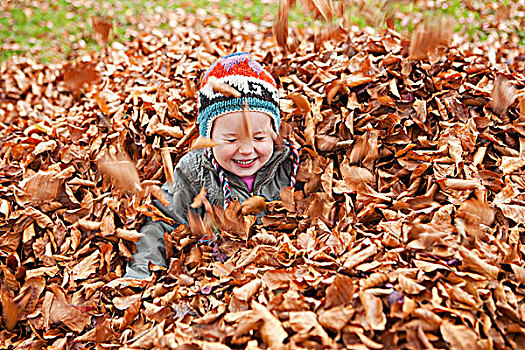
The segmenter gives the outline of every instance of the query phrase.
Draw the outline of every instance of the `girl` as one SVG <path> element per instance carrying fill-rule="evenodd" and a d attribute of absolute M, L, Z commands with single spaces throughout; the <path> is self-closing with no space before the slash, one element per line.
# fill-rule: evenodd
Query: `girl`
<path fill-rule="evenodd" d="M 275 82 L 271 75 L 246 53 L 239 53 L 219 58 L 204 74 L 198 94 L 198 116 L 197 121 L 200 135 L 214 140 L 218 145 L 211 149 L 191 151 L 182 157 L 174 170 L 175 178 L 173 184 L 164 184 L 163 190 L 170 203 L 168 207 L 155 203 L 163 213 L 171 217 L 179 224 L 187 224 L 188 207 L 204 185 L 206 189 L 208 201 L 212 204 L 221 204 L 226 207 L 233 200 L 243 201 L 252 196 L 261 196 L 270 201 L 279 199 L 279 195 L 282 188 L 295 185 L 299 158 L 296 149 L 289 145 L 276 146 L 274 142 L 280 126 L 279 93 Z M 173 231 L 174 227 L 160 221 L 149 221 L 141 230 L 143 236 L 137 245 L 137 250 L 127 268 L 126 277 L 144 278 L 149 277 L 148 262 L 166 267 L 164 233 Z M 216 89 L 223 85 L 236 89 L 230 94 L 224 94 Z"/>

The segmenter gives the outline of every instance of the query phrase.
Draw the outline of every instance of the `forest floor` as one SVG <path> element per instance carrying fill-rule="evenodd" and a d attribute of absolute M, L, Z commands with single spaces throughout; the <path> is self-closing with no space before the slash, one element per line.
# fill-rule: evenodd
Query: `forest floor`
<path fill-rule="evenodd" d="M 167 2 L 116 2 L 59 1 L 2 2 L 11 16 L 1 19 L 3 61 L 0 70 L 0 349 L 253 349 L 524 349 L 525 343 L 525 69 L 523 34 L 524 3 L 516 1 L 413 1 L 374 6 L 339 1 L 301 0 L 301 9 L 253 1 L 270 12 L 263 14 L 244 3 L 219 1 Z M 281 98 L 282 135 L 299 147 L 298 188 L 285 187 L 274 202 L 255 197 L 227 208 L 208 205 L 204 195 L 197 196 L 195 205 L 205 204 L 206 212 L 164 235 L 168 267 L 149 264 L 153 274 L 145 280 L 123 278 L 146 218 L 175 223 L 152 204 L 154 198 L 165 202 L 160 186 L 171 179 L 173 166 L 186 152 L 203 146 L 195 134 L 196 94 L 202 74 L 219 56 L 246 50 L 276 78 Z M 224 14 L 226 5 L 240 7 L 240 14 Z M 254 215 L 264 209 L 266 213 L 259 222 Z"/>

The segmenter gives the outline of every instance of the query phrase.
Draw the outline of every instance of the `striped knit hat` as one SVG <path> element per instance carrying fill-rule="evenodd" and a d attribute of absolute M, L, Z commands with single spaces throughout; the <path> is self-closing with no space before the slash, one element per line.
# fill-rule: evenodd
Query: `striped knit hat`
<path fill-rule="evenodd" d="M 267 114 L 272 118 L 276 133 L 280 126 L 279 93 L 274 79 L 259 63 L 251 59 L 248 53 L 237 53 L 220 58 L 207 70 L 202 79 L 200 88 L 198 92 L 198 116 L 199 132 L 201 136 L 211 138 L 211 133 L 214 120 L 222 115 L 237 111 L 245 111 L 247 105 L 250 111 L 259 111 Z M 218 82 L 227 84 L 235 89 L 240 93 L 241 97 L 226 96 L 222 93 L 214 90 L 208 82 L 210 77 L 215 77 Z"/>

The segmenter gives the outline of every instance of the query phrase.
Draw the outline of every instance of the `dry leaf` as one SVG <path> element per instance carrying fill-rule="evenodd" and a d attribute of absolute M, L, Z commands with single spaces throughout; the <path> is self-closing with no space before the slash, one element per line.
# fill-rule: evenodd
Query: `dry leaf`
<path fill-rule="evenodd" d="M 325 308 L 328 309 L 338 306 L 345 306 L 351 303 L 353 298 L 354 288 L 353 282 L 350 278 L 344 275 L 339 274 L 335 276 L 334 282 L 330 284 L 326 290 L 325 304 Z"/>
<path fill-rule="evenodd" d="M 266 201 L 264 197 L 258 196 L 253 196 L 245 200 L 241 205 L 241 207 L 243 214 L 247 215 L 248 214 L 256 215 L 266 210 Z"/>
<path fill-rule="evenodd" d="M 70 91 L 75 92 L 79 91 L 83 86 L 85 84 L 89 84 L 99 79 L 100 76 L 98 71 L 89 63 L 77 63 L 65 67 L 64 75 L 63 79 L 66 86 Z"/>
<path fill-rule="evenodd" d="M 3 322 L 6 329 L 10 331 L 14 329 L 17 323 L 19 315 L 19 308 L 13 300 L 14 299 L 14 295 L 13 291 L 8 288 L 5 283 L 2 283 L 0 287 L 1 296 L 2 314 Z"/>
<path fill-rule="evenodd" d="M 223 82 L 219 81 L 216 77 L 212 76 L 210 76 L 207 80 L 207 84 L 210 85 L 213 91 L 216 92 L 220 93 L 227 97 L 232 96 L 235 98 L 239 98 L 241 97 L 241 93 L 231 86 Z"/>
<path fill-rule="evenodd" d="M 274 35 L 278 44 L 283 50 L 285 55 L 289 51 L 288 42 L 288 6 L 289 8 L 288 0 L 279 0 L 279 9 L 278 13 L 277 18 L 274 23 L 273 30 Z"/>
<path fill-rule="evenodd" d="M 492 109 L 496 114 L 500 115 L 507 110 L 508 107 L 513 104 L 516 98 L 516 90 L 514 86 L 509 83 L 509 81 L 502 76 L 498 76 L 495 81 L 493 89 L 491 93 L 491 100 L 489 104 Z"/>
<path fill-rule="evenodd" d="M 476 333 L 467 327 L 460 325 L 455 325 L 449 322 L 443 322 L 441 325 L 440 330 L 443 335 L 443 338 L 450 344 L 450 348 L 454 350 L 471 350 L 478 349 Z"/>
<path fill-rule="evenodd" d="M 190 150 L 194 150 L 204 148 L 212 148 L 218 145 L 220 145 L 219 144 L 211 139 L 203 137 L 204 136 L 199 136 L 193 143 L 190 148 Z"/>
<path fill-rule="evenodd" d="M 451 18 L 446 18 L 444 19 L 432 20 L 432 22 L 428 21 L 422 23 L 414 30 L 409 49 L 409 59 L 422 60 L 427 59 L 429 55 L 434 53 L 434 51 L 440 47 L 444 47 L 448 46 L 454 32 L 454 23 Z"/>
<path fill-rule="evenodd" d="M 253 310 L 264 322 L 264 323 L 260 330 L 262 339 L 266 345 L 270 348 L 276 349 L 280 347 L 288 336 L 281 323 L 267 308 L 260 304 L 255 301 L 252 301 L 251 304 Z"/>
<path fill-rule="evenodd" d="M 99 46 L 103 47 L 107 45 L 110 34 L 113 28 L 112 23 L 104 19 L 99 17 L 91 16 L 91 22 L 93 27 L 95 39 Z"/>
<path fill-rule="evenodd" d="M 383 306 L 381 300 L 377 297 L 365 291 L 366 292 L 359 292 L 359 297 L 362 304 L 365 309 L 365 316 L 369 326 L 369 329 L 376 330 L 380 331 L 385 329 L 386 324 L 387 320 L 385 315 L 383 312 Z"/>
<path fill-rule="evenodd" d="M 126 154 L 121 153 L 116 156 L 112 156 L 106 155 L 99 160 L 97 164 L 102 174 L 106 177 L 118 188 L 122 191 L 137 193 L 142 190 L 138 173 L 135 166 Z"/>

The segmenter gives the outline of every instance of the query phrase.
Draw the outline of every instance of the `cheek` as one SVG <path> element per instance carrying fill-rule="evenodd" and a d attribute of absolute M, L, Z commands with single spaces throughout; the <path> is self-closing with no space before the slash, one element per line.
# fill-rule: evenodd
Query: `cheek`
<path fill-rule="evenodd" d="M 216 159 L 219 160 L 228 160 L 235 154 L 236 148 L 234 145 L 223 144 L 215 147 L 213 152 Z"/>
<path fill-rule="evenodd" d="M 273 145 L 274 147 L 273 141 L 269 141 L 267 142 L 263 142 L 257 147 L 259 155 L 262 157 L 267 158 L 269 159 L 271 156 L 273 152 Z"/>

